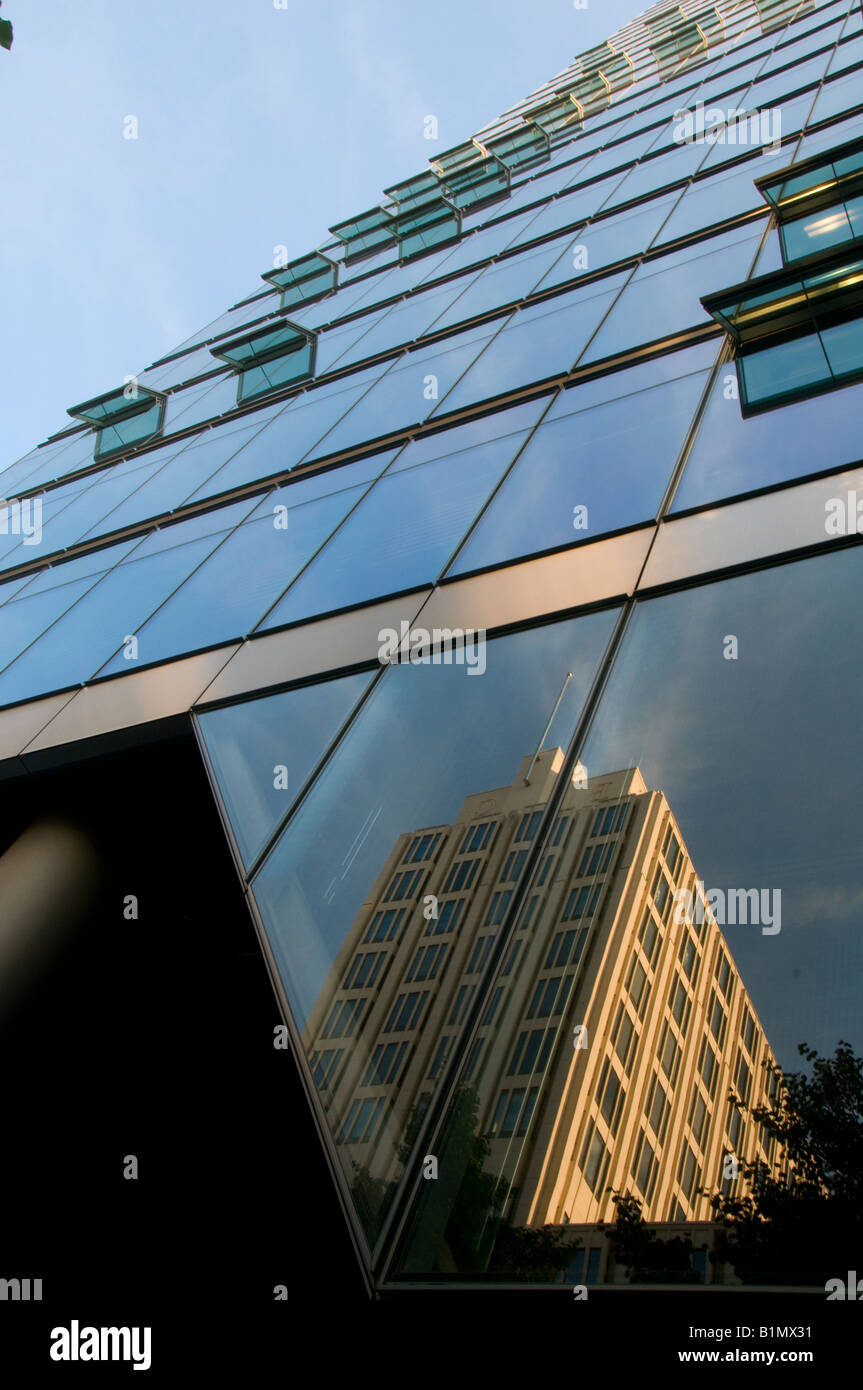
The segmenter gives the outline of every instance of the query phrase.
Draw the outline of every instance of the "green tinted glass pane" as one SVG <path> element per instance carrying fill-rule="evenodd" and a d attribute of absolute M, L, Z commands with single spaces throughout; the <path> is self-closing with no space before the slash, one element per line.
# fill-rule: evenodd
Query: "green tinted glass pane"
<path fill-rule="evenodd" d="M 161 424 L 163 405 L 162 401 L 156 401 L 149 409 L 99 430 L 94 457 L 101 458 L 139 443 L 157 433 Z"/>
<path fill-rule="evenodd" d="M 283 352 L 298 351 L 309 344 L 305 334 L 299 332 L 293 324 L 286 321 L 264 332 L 258 333 L 248 339 L 232 342 L 212 350 L 214 356 L 225 359 L 233 365 L 240 367 L 278 355 Z"/>
<path fill-rule="evenodd" d="M 747 400 L 753 403 L 768 400 L 830 379 L 830 369 L 823 349 L 816 334 L 803 338 L 799 338 L 741 358 Z"/>
<path fill-rule="evenodd" d="M 863 320 L 858 319 L 822 331 L 820 336 L 832 373 L 837 377 L 860 372 L 863 368 Z"/>
<path fill-rule="evenodd" d="M 251 367 L 241 373 L 238 400 L 245 401 L 269 391 L 302 379 L 310 374 L 313 349 L 313 344 L 307 343 L 299 350 Z"/>
<path fill-rule="evenodd" d="M 451 215 L 402 237 L 399 242 L 400 256 L 404 259 L 457 238 L 459 234 L 459 221 Z"/>
<path fill-rule="evenodd" d="M 152 403 L 158 403 L 158 399 L 145 390 L 127 386 L 127 387 L 105 396 L 69 409 L 68 413 L 76 418 L 82 419 L 93 425 L 100 426 L 124 418 L 139 414 L 149 409 Z"/>
<path fill-rule="evenodd" d="M 848 217 L 843 205 L 838 205 L 794 220 L 780 227 L 785 260 L 789 261 L 829 249 L 851 238 L 852 234 Z"/>
<path fill-rule="evenodd" d="M 547 134 L 536 125 L 526 124 L 523 128 L 513 133 L 488 142 L 488 146 L 499 160 L 511 169 L 524 169 L 549 157 L 549 140 Z"/>

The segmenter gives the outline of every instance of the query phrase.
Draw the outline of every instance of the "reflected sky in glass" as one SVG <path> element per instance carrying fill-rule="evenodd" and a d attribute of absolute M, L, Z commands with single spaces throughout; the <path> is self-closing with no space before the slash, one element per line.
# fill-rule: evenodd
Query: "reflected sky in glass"
<path fill-rule="evenodd" d="M 863 897 L 863 866 L 859 830 L 863 734 L 855 692 L 863 672 L 859 595 L 863 574 L 863 551 L 855 548 L 644 602 L 631 621 L 582 757 L 591 775 L 637 764 L 649 787 L 665 792 L 699 876 L 707 887 L 781 889 L 781 931 L 769 936 L 753 925 L 725 927 L 726 938 L 781 1066 L 795 1069 L 799 1041 L 831 1054 L 841 1037 L 863 1051 L 859 983 L 863 961 L 863 935 L 858 928 Z M 725 660 L 722 650 L 729 634 L 738 638 L 738 659 Z"/>

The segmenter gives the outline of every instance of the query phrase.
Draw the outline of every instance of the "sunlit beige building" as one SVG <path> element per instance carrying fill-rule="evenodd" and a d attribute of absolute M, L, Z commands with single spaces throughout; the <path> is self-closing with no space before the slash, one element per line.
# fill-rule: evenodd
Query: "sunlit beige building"
<path fill-rule="evenodd" d="M 515 936 L 502 955 L 491 993 L 476 1019 L 475 988 L 497 947 L 500 927 L 564 760 L 559 748 L 524 760 L 512 785 L 468 796 L 453 824 L 426 827 L 399 836 L 346 940 L 312 1014 L 304 1040 L 344 1157 L 380 1180 L 398 1176 L 395 1142 L 442 1074 L 462 1029 L 471 1029 L 466 1078 L 479 1094 L 479 1129 L 491 1142 L 486 1167 L 509 1183 L 507 1214 L 514 1225 L 581 1224 L 613 1219 L 612 1190 L 635 1194 L 650 1221 L 701 1222 L 710 1217 L 709 1193 L 741 1183 L 743 1161 L 772 1155 L 768 1140 L 734 1108 L 732 1094 L 748 1105 L 766 1096 L 772 1053 L 662 790 L 648 788 L 637 768 L 594 776 L 577 767 L 555 822 L 549 847 L 534 871 Z"/>

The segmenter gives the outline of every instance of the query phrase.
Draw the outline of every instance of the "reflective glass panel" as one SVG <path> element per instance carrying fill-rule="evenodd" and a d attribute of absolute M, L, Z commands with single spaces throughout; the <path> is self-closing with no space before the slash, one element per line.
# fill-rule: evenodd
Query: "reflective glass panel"
<path fill-rule="evenodd" d="M 719 371 L 673 503 L 673 510 L 682 510 L 806 475 L 844 466 L 861 458 L 859 421 L 863 403 L 863 387 L 854 386 L 783 406 L 763 414 L 742 418 L 737 392 L 737 381 L 733 363 L 728 364 Z"/>
<path fill-rule="evenodd" d="M 397 1146 L 415 1121 L 421 1092 L 436 1084 L 426 1079 L 441 1037 L 460 1033 L 470 983 L 463 977 L 485 917 L 486 862 L 517 840 L 527 812 L 542 804 L 559 765 L 553 750 L 567 742 L 614 617 L 605 612 L 462 648 L 462 660 L 388 667 L 306 800 L 255 878 L 253 889 L 308 1058 L 343 1047 L 343 1070 L 315 1075 L 367 1236 L 373 1240 L 402 1168 Z M 572 672 L 529 785 L 521 780 L 555 706 L 568 672 Z M 384 1099 L 374 1129 L 357 1127 L 357 1112 L 365 1100 Z M 390 1040 L 408 1044 L 402 1065 L 377 1073 Z M 470 827 L 483 826 L 475 852 L 463 846 Z M 428 893 L 438 897 L 438 917 L 424 916 Z M 428 945 L 447 949 L 415 962 L 416 953 Z"/>
<path fill-rule="evenodd" d="M 293 806 L 307 780 L 372 679 L 370 672 L 353 675 L 202 713 L 197 719 L 243 862 L 249 868 L 271 834 Z"/>
<path fill-rule="evenodd" d="M 435 581 L 526 435 L 509 435 L 414 468 L 409 468 L 383 477 L 267 618 L 264 629 Z"/>
<path fill-rule="evenodd" d="M 449 573 L 458 573 L 599 536 L 603 533 L 653 518 L 679 454 L 706 379 L 705 372 L 639 391 L 637 371 L 625 374 L 633 393 L 579 412 L 577 387 L 566 393 L 575 412 L 540 425 L 461 550 Z"/>

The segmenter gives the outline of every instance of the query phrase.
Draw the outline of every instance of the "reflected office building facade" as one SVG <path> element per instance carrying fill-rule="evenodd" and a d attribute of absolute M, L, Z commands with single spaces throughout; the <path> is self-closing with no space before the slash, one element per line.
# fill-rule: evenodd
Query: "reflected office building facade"
<path fill-rule="evenodd" d="M 72 422 L 0 475 L 0 770 L 11 789 L 63 772 L 83 785 L 102 757 L 185 737 L 220 815 L 223 851 L 245 898 L 367 1287 L 622 1281 L 609 1252 L 616 1197 L 632 1197 L 652 1232 L 692 1238 L 691 1282 L 736 1282 L 734 1271 L 712 1260 L 716 1194 L 746 1194 L 746 1164 L 785 1161 L 751 1111 L 774 1096 L 772 1065 L 794 1071 L 801 1042 L 829 1056 L 842 1038 L 862 1053 L 859 812 L 863 452 L 859 425 L 863 387 L 863 19 L 851 0 L 657 4 L 485 128 L 385 190 L 302 257 L 268 268 L 247 298 L 139 375 L 70 408 Z"/>
<path fill-rule="evenodd" d="M 460 1084 L 474 1091 L 478 1131 L 488 1139 L 487 1169 L 496 1175 L 509 1226 L 575 1226 L 592 1234 L 596 1223 L 614 1218 L 609 1193 L 633 1189 L 650 1223 L 709 1221 L 709 1198 L 695 1176 L 729 1192 L 741 1185 L 740 1169 L 747 1161 L 774 1159 L 774 1139 L 743 1123 L 738 1103 L 768 1103 L 775 1061 L 662 792 L 648 790 L 637 769 L 591 779 L 580 764 L 568 780 L 531 893 L 505 954 L 460 1075 Z M 468 796 L 453 824 L 401 835 L 336 958 L 303 1037 L 303 1046 L 357 1200 L 386 1194 L 399 1177 L 398 1148 L 414 1117 L 422 1117 L 496 947 L 506 913 L 565 758 L 557 748 L 525 759 L 513 785 Z M 445 1232 L 436 1258 L 440 1269 L 451 1267 Z M 379 1212 L 362 1211 L 372 1230 Z"/>

